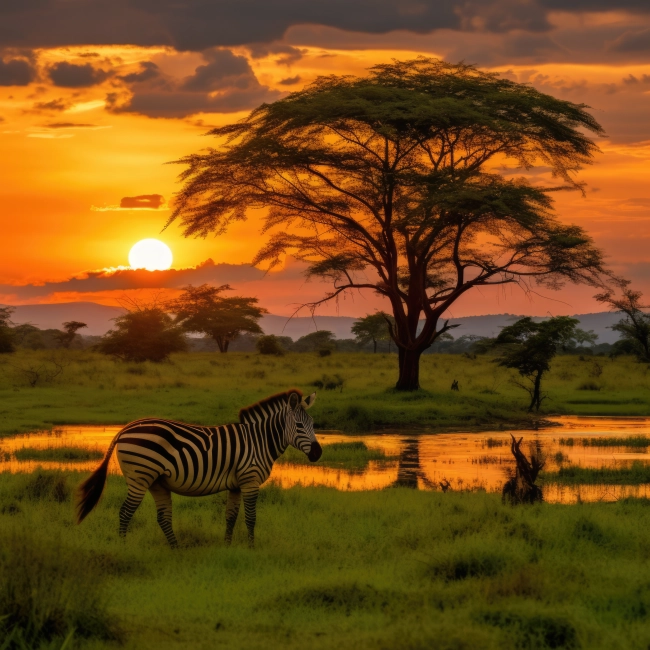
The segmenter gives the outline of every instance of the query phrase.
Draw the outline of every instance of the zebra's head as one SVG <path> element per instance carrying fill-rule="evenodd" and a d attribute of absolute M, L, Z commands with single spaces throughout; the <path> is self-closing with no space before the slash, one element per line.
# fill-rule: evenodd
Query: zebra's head
<path fill-rule="evenodd" d="M 286 431 L 288 435 L 288 443 L 304 453 L 305 453 L 311 462 L 315 462 L 321 457 L 322 449 L 315 436 L 313 419 L 306 411 L 314 404 L 316 397 L 315 392 L 303 399 L 298 392 L 291 392 L 288 401 L 287 422 Z"/>

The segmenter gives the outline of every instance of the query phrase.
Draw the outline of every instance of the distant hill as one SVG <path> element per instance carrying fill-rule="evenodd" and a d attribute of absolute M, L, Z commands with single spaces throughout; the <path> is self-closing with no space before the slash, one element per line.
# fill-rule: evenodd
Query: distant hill
<path fill-rule="evenodd" d="M 23 305 L 16 307 L 12 319 L 16 323 L 28 322 L 42 329 L 61 328 L 63 321 L 78 320 L 88 324 L 88 329 L 82 330 L 84 335 L 103 335 L 112 325 L 112 319 L 125 312 L 122 308 L 102 305 L 90 302 L 72 302 L 70 303 Z M 329 316 L 303 317 L 290 318 L 274 315 L 265 315 L 261 321 L 261 326 L 265 333 L 285 336 L 289 336 L 295 340 L 318 329 L 332 331 L 337 338 L 352 338 L 351 327 L 356 318 Z M 502 327 L 511 323 L 522 316 L 507 314 L 476 316 L 449 319 L 451 323 L 460 325 L 451 332 L 455 338 L 463 335 L 496 336 Z M 619 314 L 607 312 L 596 313 L 576 315 L 583 329 L 594 330 L 599 337 L 598 343 L 615 343 L 619 335 L 608 328 L 621 319 Z"/>

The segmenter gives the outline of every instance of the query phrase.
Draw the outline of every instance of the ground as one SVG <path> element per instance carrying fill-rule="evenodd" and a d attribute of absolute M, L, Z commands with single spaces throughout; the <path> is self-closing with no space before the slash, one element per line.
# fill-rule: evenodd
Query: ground
<path fill-rule="evenodd" d="M 122 478 L 111 476 L 101 505 L 79 526 L 74 525 L 71 492 L 80 475 L 0 475 L 0 564 L 4 578 L 0 588 L 0 610 L 20 633 L 51 640 L 53 649 L 75 628 L 72 647 L 89 648 L 422 648 L 646 648 L 650 642 L 650 508 L 645 500 L 611 504 L 549 505 L 515 508 L 502 505 L 498 496 L 479 493 L 446 493 L 391 489 L 379 492 L 347 493 L 318 488 L 264 489 L 260 497 L 256 549 L 247 549 L 243 520 L 238 523 L 232 548 L 224 547 L 224 496 L 175 499 L 175 525 L 182 548 L 171 552 L 156 524 L 152 499 L 146 498 L 125 541 L 117 536 L 118 509 L 126 493 Z"/>

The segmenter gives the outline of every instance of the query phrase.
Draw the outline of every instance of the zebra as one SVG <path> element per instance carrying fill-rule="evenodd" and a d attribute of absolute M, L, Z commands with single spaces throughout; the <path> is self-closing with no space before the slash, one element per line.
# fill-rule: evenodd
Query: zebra
<path fill-rule="evenodd" d="M 306 397 L 296 388 L 266 398 L 239 411 L 239 423 L 208 427 L 155 418 L 142 419 L 129 423 L 114 437 L 102 462 L 92 475 L 80 485 L 77 507 L 77 522 L 81 523 L 99 501 L 105 484 L 108 466 L 113 451 L 117 448 L 117 458 L 128 488 L 128 494 L 119 512 L 119 535 L 124 538 L 131 518 L 148 490 L 154 498 L 158 523 L 172 548 L 177 548 L 177 540 L 172 527 L 172 492 L 188 496 L 203 496 L 227 490 L 225 544 L 230 545 L 241 502 L 243 497 L 249 546 L 253 547 L 257 500 L 260 487 L 270 475 L 275 460 L 291 445 L 305 453 L 312 463 L 321 457 L 322 449 L 315 436 L 312 417 L 306 412 L 315 402 L 315 392 Z"/>

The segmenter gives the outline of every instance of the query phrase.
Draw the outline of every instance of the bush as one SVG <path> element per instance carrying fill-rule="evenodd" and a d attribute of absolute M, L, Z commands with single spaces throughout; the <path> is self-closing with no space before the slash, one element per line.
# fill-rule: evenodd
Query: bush
<path fill-rule="evenodd" d="M 258 338 L 256 342 L 256 348 L 259 353 L 265 355 L 283 356 L 285 352 L 278 339 L 275 335 L 266 335 Z"/>
<path fill-rule="evenodd" d="M 105 335 L 97 346 L 98 351 L 131 362 L 143 362 L 149 360 L 155 362 L 160 362 L 168 358 L 171 353 L 187 350 L 187 342 L 183 331 L 178 327 L 174 325 L 172 318 L 161 309 L 156 307 L 147 307 L 130 312 L 115 319 L 116 327 Z"/>

